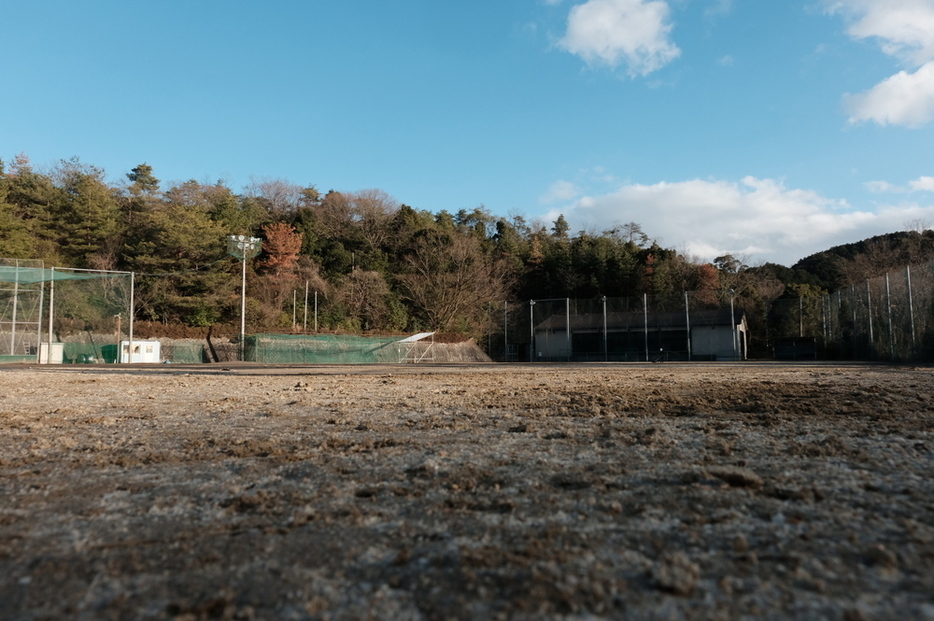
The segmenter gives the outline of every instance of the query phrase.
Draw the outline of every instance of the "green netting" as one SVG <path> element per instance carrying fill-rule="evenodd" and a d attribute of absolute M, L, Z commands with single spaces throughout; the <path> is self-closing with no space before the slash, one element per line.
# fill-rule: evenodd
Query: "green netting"
<path fill-rule="evenodd" d="M 204 362 L 204 347 L 199 343 L 177 343 L 169 345 L 163 345 L 162 350 L 162 355 L 164 359 L 174 363 L 200 363 Z"/>
<path fill-rule="evenodd" d="M 67 268 L 45 268 L 41 260 L 0 258 L 0 355 L 5 356 L 0 362 L 24 358 L 42 362 L 90 363 L 116 361 L 116 342 L 128 335 L 133 313 L 131 306 L 133 278 L 129 272 L 82 270 Z M 59 350 L 48 344 L 69 343 Z M 56 359 L 55 351 L 61 351 L 61 360 Z M 111 345 L 113 351 L 105 351 L 106 345 Z"/>
<path fill-rule="evenodd" d="M 118 274 L 109 277 L 75 278 L 54 281 L 54 290 L 50 284 L 47 298 L 51 306 L 54 302 L 51 340 L 65 343 L 62 363 L 118 363 L 117 343 L 129 339 L 130 317 L 130 307 L 132 280 L 130 274 Z M 49 325 L 45 324 L 40 338 L 47 341 Z"/>
<path fill-rule="evenodd" d="M 99 272 L 83 273 L 34 267 L 26 267 L 6 265 L 0 265 L 0 282 L 9 283 L 32 284 L 51 281 L 80 280 L 107 278 L 126 275 L 122 273 L 105 273 Z"/>
<path fill-rule="evenodd" d="M 244 357 L 246 361 L 265 363 L 305 363 L 338 364 L 393 363 L 405 360 L 408 347 L 400 342 L 402 337 L 366 337 L 347 335 L 334 335 L 314 336 L 292 335 L 259 334 L 246 337 Z"/>
<path fill-rule="evenodd" d="M 114 363 L 116 359 L 117 346 L 113 344 L 98 344 L 91 342 L 65 342 L 63 349 L 63 363 L 68 364 L 97 363 L 105 362 L 110 363 Z"/>

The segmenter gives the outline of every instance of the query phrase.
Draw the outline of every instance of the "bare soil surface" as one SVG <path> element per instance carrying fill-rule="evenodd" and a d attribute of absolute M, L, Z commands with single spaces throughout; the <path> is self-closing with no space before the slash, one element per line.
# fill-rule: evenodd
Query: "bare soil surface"
<path fill-rule="evenodd" d="M 928 367 L 732 364 L 307 367 L 210 366 L 4 367 L 0 370 L 0 619 L 598 619 L 934 619 L 934 375 Z"/>

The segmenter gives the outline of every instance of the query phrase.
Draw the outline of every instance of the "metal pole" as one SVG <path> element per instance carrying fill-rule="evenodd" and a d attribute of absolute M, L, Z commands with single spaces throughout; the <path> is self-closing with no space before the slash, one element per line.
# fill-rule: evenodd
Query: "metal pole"
<path fill-rule="evenodd" d="M 645 359 L 647 363 L 649 360 L 648 329 L 647 301 L 647 295 L 645 292 L 643 295 L 644 319 L 644 337 Z"/>
<path fill-rule="evenodd" d="M 293 333 L 297 328 L 296 318 L 297 298 L 297 290 L 293 289 L 293 300 L 292 319 L 293 319 L 292 323 L 292 327 Z"/>
<path fill-rule="evenodd" d="M 684 293 L 685 305 L 686 318 L 687 336 L 687 358 L 690 362 L 692 358 L 691 345 L 691 326 L 690 321 L 689 298 L 688 293 L 686 290 Z"/>
<path fill-rule="evenodd" d="M 858 331 L 857 305 L 858 299 L 855 290 L 855 285 L 851 285 L 851 295 L 852 317 L 852 331 L 851 335 L 852 345 L 852 357 L 856 358 L 857 354 L 856 349 L 856 339 Z"/>
<path fill-rule="evenodd" d="M 603 343 L 604 355 L 605 361 L 608 361 L 608 348 L 607 325 L 607 306 L 606 308 L 607 297 L 602 295 L 603 311 Z"/>
<path fill-rule="evenodd" d="M 535 301 L 530 299 L 530 346 L 529 350 L 530 362 L 534 362 L 534 348 L 535 344 L 534 337 L 534 309 Z"/>
<path fill-rule="evenodd" d="M 566 345 L 568 360 L 569 362 L 571 360 L 572 346 L 571 342 L 570 319 L 570 298 L 566 298 Z"/>
<path fill-rule="evenodd" d="M 867 308 L 869 339 L 869 354 L 871 358 L 874 353 L 874 339 L 871 306 L 871 294 L 870 281 L 866 280 L 867 288 Z"/>
<path fill-rule="evenodd" d="M 314 293 L 314 330 L 316 334 L 318 331 L 318 293 L 316 290 Z"/>
<path fill-rule="evenodd" d="M 304 317 L 303 318 L 303 332 L 307 332 L 308 306 L 308 301 L 309 285 L 308 280 L 306 280 L 304 297 L 303 310 Z"/>
<path fill-rule="evenodd" d="M 905 268 L 905 281 L 908 285 L 908 322 L 911 327 L 911 346 L 912 354 L 914 354 L 915 344 L 915 308 L 914 299 L 911 292 L 911 267 L 906 265 Z"/>
<path fill-rule="evenodd" d="M 18 293 L 19 283 L 19 267 L 17 262 L 15 273 L 12 306 L 11 342 L 10 343 L 10 356 L 15 355 L 16 322 L 17 320 Z"/>
<path fill-rule="evenodd" d="M 55 269 L 53 266 L 50 270 L 50 284 L 49 307 L 48 343 L 47 358 L 47 363 L 51 363 L 51 354 L 53 335 L 54 303 L 54 275 Z"/>
<path fill-rule="evenodd" d="M 37 363 L 41 363 L 41 349 L 42 327 L 42 311 L 44 304 L 45 285 L 43 280 L 40 285 L 40 300 L 38 317 L 37 338 Z"/>
<path fill-rule="evenodd" d="M 129 321 L 128 332 L 128 340 L 131 354 L 133 350 L 134 330 L 135 308 L 135 272 L 131 272 L 130 275 L 131 280 L 130 295 Z"/>
<path fill-rule="evenodd" d="M 245 317 L 246 303 L 245 299 L 246 283 L 246 253 L 244 248 L 242 262 L 242 279 L 241 302 L 241 316 L 240 339 L 240 354 L 239 358 L 242 362 L 244 360 L 245 350 L 244 342 L 245 336 Z"/>
<path fill-rule="evenodd" d="M 908 302 L 910 326 L 912 350 L 914 350 L 916 343 L 915 325 L 913 303 L 913 297 L 911 279 L 910 266 L 906 266 L 906 277 L 908 296 Z"/>
<path fill-rule="evenodd" d="M 734 360 L 738 360 L 737 354 L 736 331 L 735 319 L 734 304 L 734 290 L 730 288 L 730 300 L 731 322 L 730 331 L 731 329 L 731 336 Z"/>
<path fill-rule="evenodd" d="M 890 288 L 890 284 L 888 272 L 885 273 L 885 282 L 886 302 L 890 351 L 890 360 L 894 360 L 895 356 L 895 343 L 893 330 L 892 311 Z"/>
<path fill-rule="evenodd" d="M 503 361 L 508 363 L 508 301 L 504 301 L 504 352 Z"/>

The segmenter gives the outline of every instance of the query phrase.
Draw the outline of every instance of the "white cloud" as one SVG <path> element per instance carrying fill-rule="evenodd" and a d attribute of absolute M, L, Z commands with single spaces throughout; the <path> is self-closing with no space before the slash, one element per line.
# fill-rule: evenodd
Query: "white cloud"
<path fill-rule="evenodd" d="M 580 189 L 574 183 L 563 180 L 559 180 L 551 185 L 548 191 L 538 200 L 544 204 L 552 204 L 558 202 L 566 202 L 574 199 L 580 196 Z"/>
<path fill-rule="evenodd" d="M 863 184 L 871 193 L 895 193 L 904 192 L 905 189 L 885 181 L 870 181 Z"/>
<path fill-rule="evenodd" d="M 602 64 L 614 68 L 624 65 L 631 76 L 646 75 L 663 67 L 680 55 L 680 50 L 670 39 L 669 5 L 664 0 L 589 0 L 572 8 L 568 17 L 567 32 L 559 43 L 560 47 L 583 58 L 588 64 Z"/>
<path fill-rule="evenodd" d="M 890 77 L 864 93 L 846 95 L 843 101 L 852 122 L 872 121 L 882 125 L 892 124 L 918 128 L 934 119 L 934 0 L 826 0 L 829 13 L 842 14 L 851 21 L 847 31 L 855 39 L 877 39 L 883 52 L 896 58 L 915 71 L 902 71 Z"/>
<path fill-rule="evenodd" d="M 844 96 L 844 106 L 848 113 L 850 122 L 873 121 L 880 125 L 898 125 L 915 128 L 923 126 L 934 118 L 934 61 L 924 65 L 914 73 L 902 71 L 886 79 L 868 91 L 853 95 L 848 94 Z"/>
<path fill-rule="evenodd" d="M 886 181 L 871 181 L 864 184 L 869 191 L 875 193 L 897 193 L 920 192 L 934 192 L 934 177 L 928 176 L 922 176 L 914 180 L 909 181 L 907 186 L 901 186 L 895 185 Z"/>
<path fill-rule="evenodd" d="M 663 182 L 652 185 L 629 184 L 603 195 L 582 197 L 547 216 L 552 219 L 562 212 L 574 230 L 605 230 L 617 222 L 636 221 L 652 237 L 657 237 L 665 247 L 685 248 L 687 252 L 707 261 L 724 254 L 747 256 L 752 263 L 768 261 L 790 266 L 803 257 L 836 245 L 858 241 L 878 234 L 902 230 L 904 222 L 914 219 L 934 220 L 934 206 L 904 205 L 887 206 L 875 212 L 854 210 L 843 200 L 827 198 L 813 191 L 787 188 L 778 180 L 747 177 L 740 182 L 696 179 L 678 182 Z"/>
<path fill-rule="evenodd" d="M 829 12 L 845 14 L 851 22 L 847 32 L 856 39 L 874 38 L 880 39 L 882 49 L 885 53 L 899 58 L 916 66 L 934 59 L 934 2 L 930 0 L 837 0 L 830 3 Z"/>

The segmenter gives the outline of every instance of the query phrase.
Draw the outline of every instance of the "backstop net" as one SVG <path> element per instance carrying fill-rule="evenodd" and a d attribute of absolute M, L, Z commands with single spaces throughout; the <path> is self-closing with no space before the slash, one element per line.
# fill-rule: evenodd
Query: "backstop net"
<path fill-rule="evenodd" d="M 276 363 L 350 364 L 415 362 L 425 358 L 420 348 L 430 348 L 430 341 L 415 341 L 401 337 L 369 337 L 349 335 L 322 335 L 316 336 L 268 334 L 246 336 L 244 356 L 245 361 L 271 364 Z"/>
<path fill-rule="evenodd" d="M 46 269 L 41 261 L 14 259 L 0 259 L 0 361 L 17 362 L 89 363 L 118 361 L 121 342 L 131 340 L 133 281 L 132 273 L 52 267 Z"/>
<path fill-rule="evenodd" d="M 44 273 L 43 262 L 38 260 L 0 259 L 0 361 L 9 362 L 33 362 L 37 360 L 42 324 L 42 310 L 45 292 L 44 280 L 40 277 Z"/>

